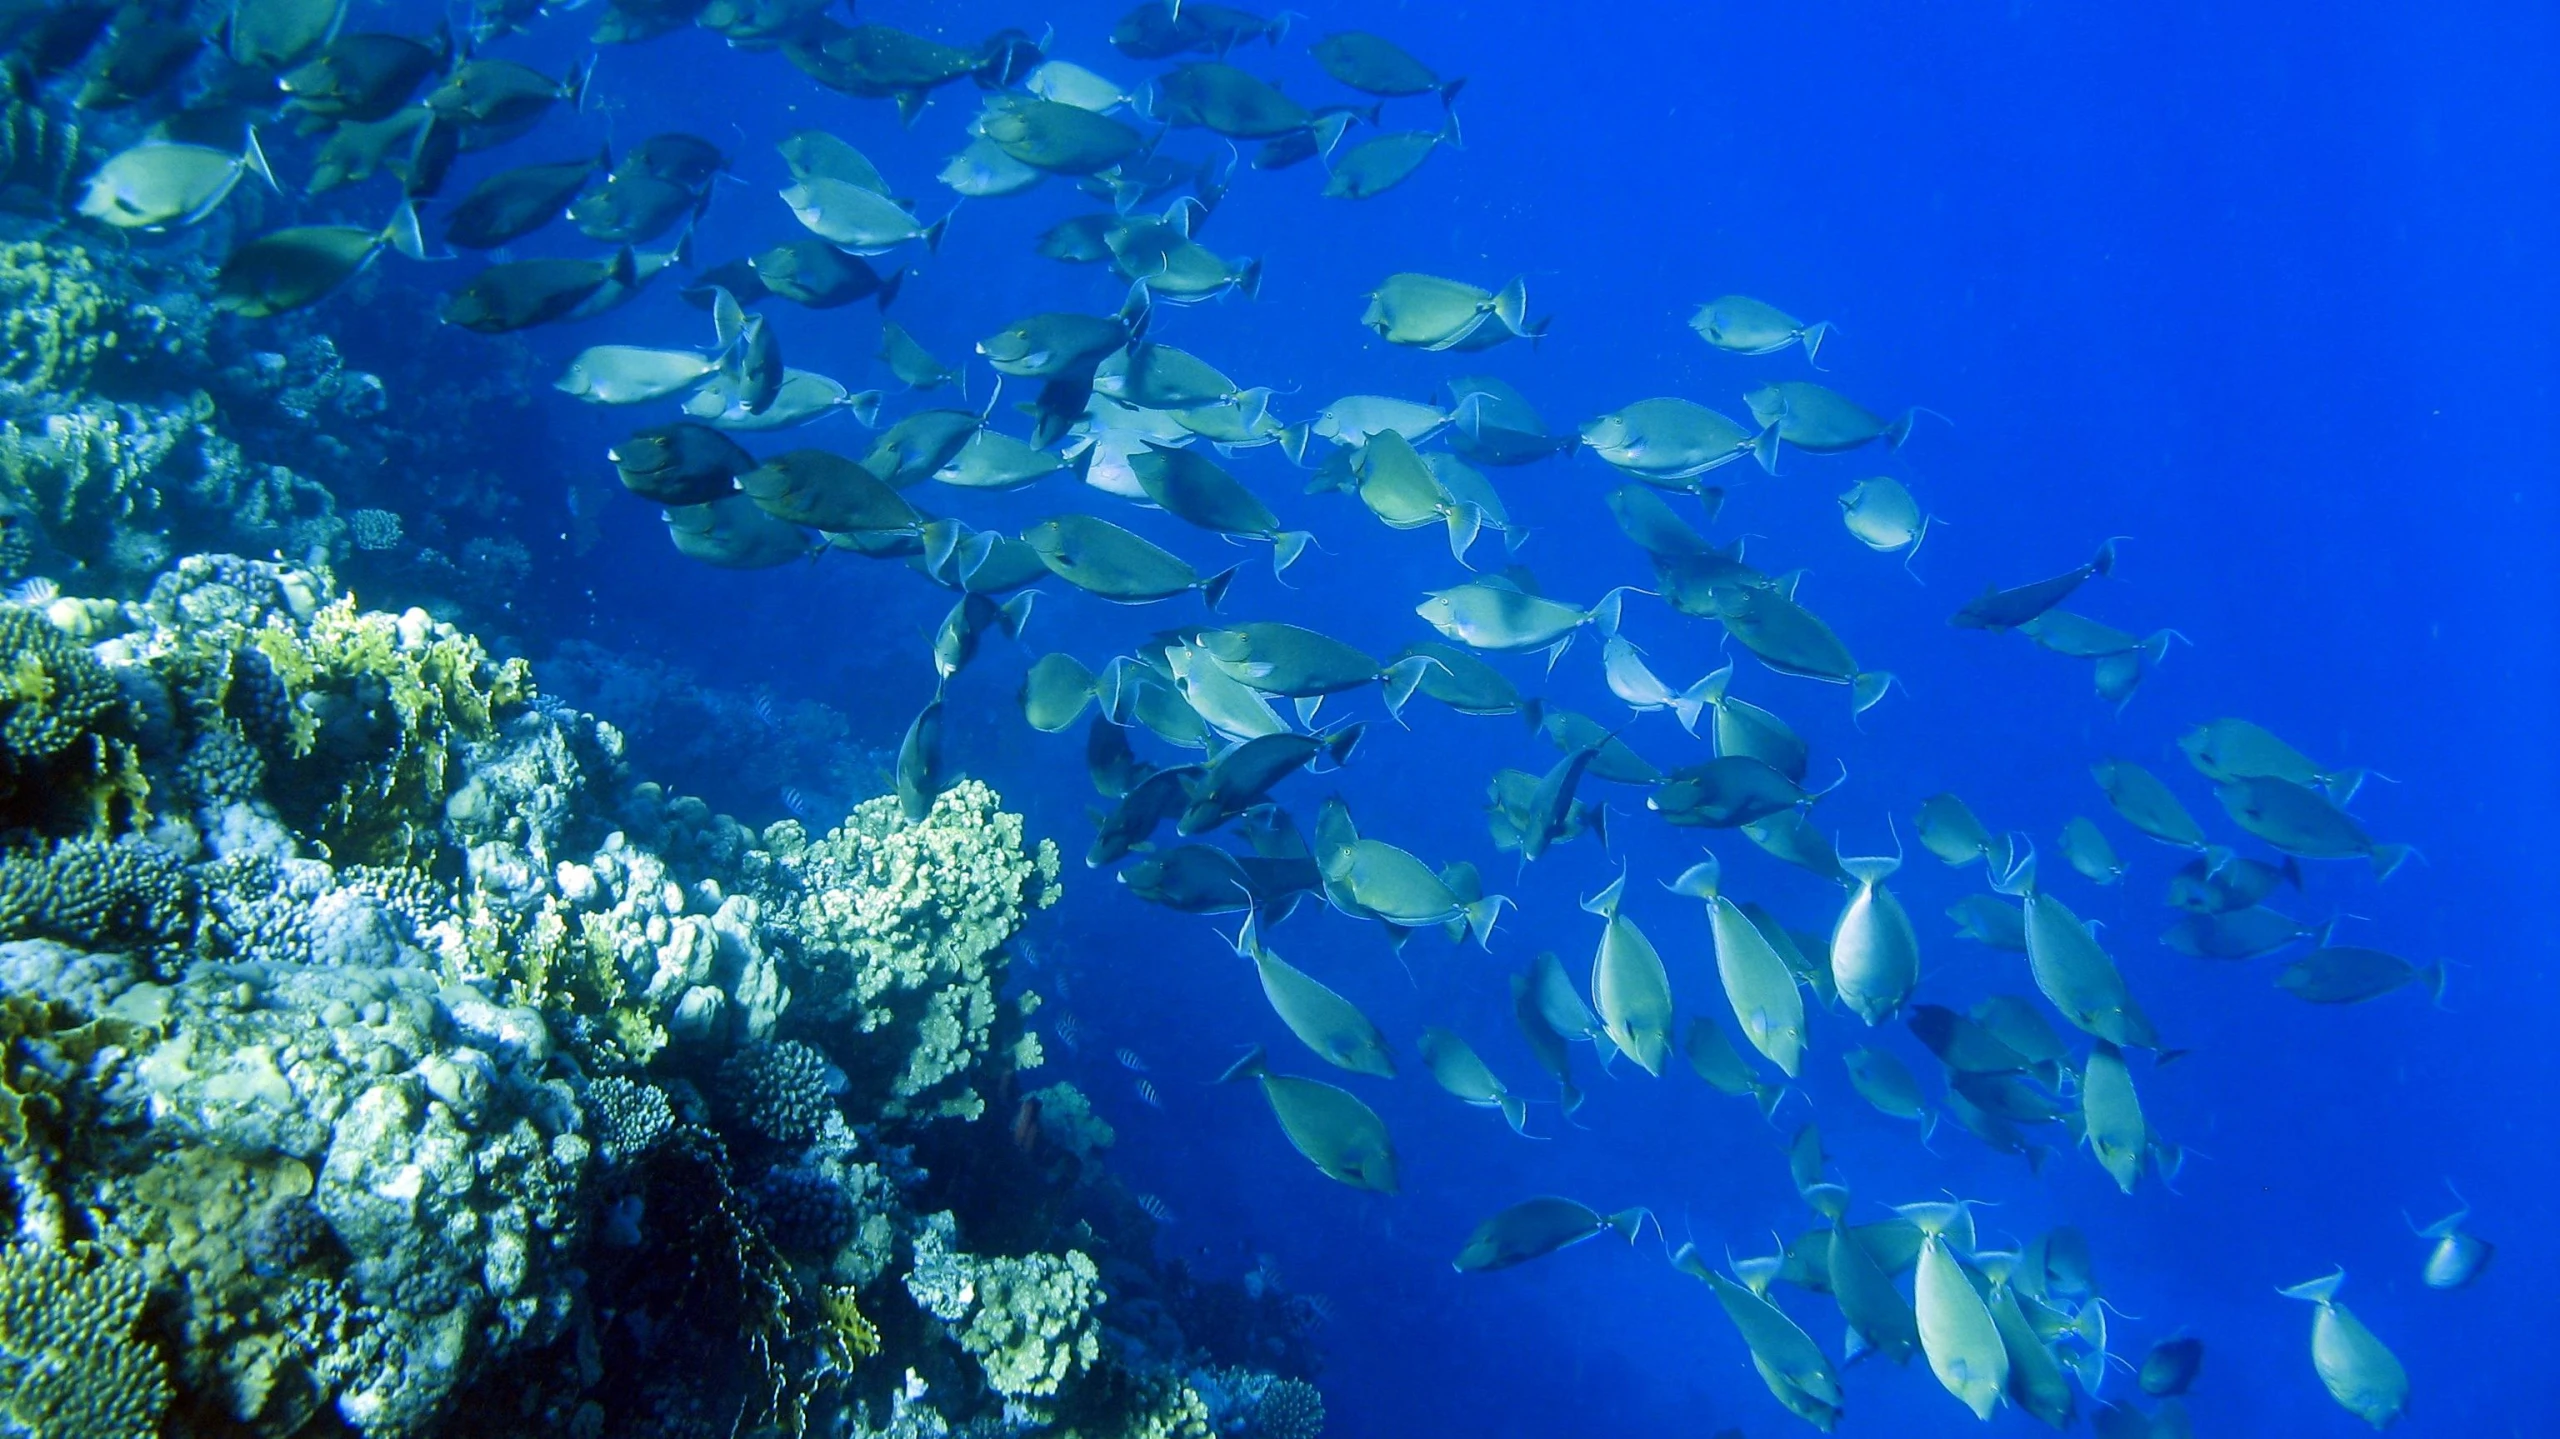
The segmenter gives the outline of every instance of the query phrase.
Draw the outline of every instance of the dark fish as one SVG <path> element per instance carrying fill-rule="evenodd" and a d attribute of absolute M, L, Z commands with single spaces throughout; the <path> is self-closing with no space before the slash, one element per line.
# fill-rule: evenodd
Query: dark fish
<path fill-rule="evenodd" d="M 1231 7 L 1192 0 L 1144 0 L 1120 19 L 1109 36 L 1111 45 L 1135 59 L 1163 59 L 1186 53 L 1201 52 L 1224 55 L 1239 45 L 1258 37 L 1276 45 L 1290 28 L 1287 14 L 1268 19 Z"/>
<path fill-rule="evenodd" d="M 1675 826 L 1739 827 L 1812 802 L 1823 792 L 1809 792 L 1765 761 L 1746 755 L 1729 755 L 1670 771 L 1646 802 Z"/>
<path fill-rule="evenodd" d="M 1439 131 L 1394 132 L 1367 140 L 1335 160 L 1324 193 L 1328 197 L 1363 201 L 1391 189 L 1412 175 L 1439 146 L 1463 147 L 1454 110 Z"/>
<path fill-rule="evenodd" d="M 467 149 L 483 149 L 528 131 L 556 102 L 567 101 L 574 110 L 583 110 L 594 63 L 593 55 L 558 81 L 515 61 L 490 58 L 471 58 L 454 67 L 442 83 L 427 93 L 421 103 L 464 132 Z"/>
<path fill-rule="evenodd" d="M 1186 836 L 1209 832 L 1261 803 L 1276 784 L 1322 757 L 1337 767 L 1347 762 L 1366 728 L 1355 723 L 1329 735 L 1307 735 L 1288 732 L 1258 736 L 1234 746 L 1215 757 L 1206 768 L 1178 822 L 1177 831 Z"/>
<path fill-rule="evenodd" d="M 2144 1358 L 2137 1372 L 2137 1383 L 2144 1393 L 2156 1398 L 2166 1398 L 2187 1393 L 2199 1373 L 2204 1353 L 2204 1342 L 2191 1336 L 2167 1339 L 2154 1344 Z"/>
<path fill-rule="evenodd" d="M 737 476 L 756 467 L 755 457 L 716 429 L 687 421 L 639 430 L 607 453 L 624 485 L 637 497 L 666 505 L 705 504 L 735 491 Z"/>
<path fill-rule="evenodd" d="M 1405 50 L 1374 34 L 1352 31 L 1328 35 L 1310 48 L 1311 55 L 1327 73 L 1342 84 L 1373 95 L 1399 97 L 1436 93 L 1444 106 L 1451 103 L 1467 81 L 1462 77 L 1444 81 Z"/>
<path fill-rule="evenodd" d="M 921 711 L 907 729 L 901 743 L 896 762 L 895 786 L 905 818 L 911 823 L 921 823 L 931 811 L 935 800 L 950 781 L 943 768 L 942 701 L 937 698 Z"/>
<path fill-rule="evenodd" d="M 987 629 L 998 629 L 1008 638 L 1018 638 L 1028 618 L 1036 593 L 1027 591 L 1002 604 L 983 594 L 964 593 L 937 629 L 933 647 L 933 657 L 937 676 L 946 683 L 974 658 Z"/>
<path fill-rule="evenodd" d="M 137 21 L 122 26 L 75 101 L 83 109 L 114 109 L 132 104 L 162 91 L 195 57 L 204 46 L 204 35 L 190 26 L 149 19 L 136 7 Z"/>
<path fill-rule="evenodd" d="M 1151 119 L 1180 128 L 1205 128 L 1232 139 L 1263 140 L 1312 128 L 1314 115 L 1267 82 L 1234 66 L 1212 61 L 1182 65 L 1156 79 L 1150 87 L 1146 107 Z"/>
<path fill-rule="evenodd" d="M 1251 911 L 1257 902 L 1252 883 L 1233 855 L 1209 845 L 1189 844 L 1140 858 L 1119 871 L 1118 879 L 1135 897 L 1179 912 L 1195 914 L 1226 914 Z"/>
<path fill-rule="evenodd" d="M 617 288 L 633 292 L 640 283 L 634 251 L 625 246 L 610 261 L 546 258 L 506 262 L 489 267 L 447 298 L 441 314 L 445 321 L 483 334 L 505 333 L 568 317 Z"/>
<path fill-rule="evenodd" d="M 1157 771 L 1136 782 L 1121 798 L 1118 806 L 1097 825 L 1095 838 L 1086 855 L 1087 866 L 1097 868 L 1114 862 L 1148 840 L 1162 823 L 1179 815 L 1188 802 L 1188 788 L 1205 773 L 1200 766 L 1180 766 Z"/>
<path fill-rule="evenodd" d="M 627 150 L 619 170 L 622 174 L 644 174 L 691 191 L 700 192 L 728 167 L 728 158 L 714 143 L 681 131 L 653 134 Z"/>
<path fill-rule="evenodd" d="M 1452 1264 L 1460 1273 L 1493 1271 L 1524 1263 L 1612 1231 L 1633 1243 L 1649 1213 L 1637 1207 L 1605 1216 L 1575 1201 L 1554 1196 L 1544 1196 L 1513 1205 L 1478 1225 Z"/>
<path fill-rule="evenodd" d="M 2275 979 L 2278 986 L 2308 1002 L 2326 1004 L 2353 1004 L 2372 1000 L 2416 982 L 2426 983 L 2436 1003 L 2441 1007 L 2448 971 L 2444 961 L 2421 967 L 2398 956 L 2370 948 L 2337 946 L 2320 948 L 2287 966 Z"/>
<path fill-rule="evenodd" d="M 449 244 L 472 249 L 496 248 L 533 233 L 563 213 L 594 176 L 610 170 L 610 157 L 601 152 L 591 159 L 516 167 L 484 179 L 455 204 L 447 218 L 445 237 Z"/>
<path fill-rule="evenodd" d="M 767 513 L 786 522 L 828 532 L 913 532 L 923 524 L 923 517 L 892 488 L 863 465 L 824 449 L 799 449 L 774 456 L 737 476 L 740 489 Z"/>
<path fill-rule="evenodd" d="M 401 35 L 373 32 L 342 35 L 326 44 L 313 59 L 281 76 L 279 82 L 295 110 L 324 121 L 383 119 L 404 106 L 426 77 L 443 66 L 452 54 L 451 34 L 440 30 L 432 44 Z"/>
<path fill-rule="evenodd" d="M 759 253 L 745 262 L 762 289 L 813 309 L 835 308 L 868 297 L 876 297 L 876 306 L 885 310 L 900 290 L 906 274 L 903 268 L 885 277 L 863 260 L 816 239 L 790 242 Z"/>
<path fill-rule="evenodd" d="M 413 208 L 404 202 L 389 225 L 379 231 L 340 225 L 303 226 L 270 232 L 239 247 L 225 261 L 216 278 L 215 306 L 251 318 L 264 318 L 313 304 L 330 294 L 388 246 L 412 258 L 425 258 Z"/>
<path fill-rule="evenodd" d="M 813 553 L 806 533 L 766 514 L 743 495 L 729 495 L 701 505 L 672 507 L 665 512 L 672 543 L 685 556 L 726 569 L 762 569 L 793 563 Z"/>
<path fill-rule="evenodd" d="M 580 196 L 568 207 L 567 217 L 582 234 L 608 244 L 635 244 L 656 238 L 689 216 L 700 216 L 709 191 L 696 191 L 641 170 L 632 169 L 627 155 L 624 166 L 609 176 L 603 185 Z"/>
<path fill-rule="evenodd" d="M 2103 544 L 2090 562 L 2062 574 L 2007 590 L 1988 588 L 1949 621 L 1957 627 L 2002 632 L 2026 624 L 2062 603 L 2088 579 L 2110 575 L 2115 561 L 2115 543 L 2112 539 Z"/>

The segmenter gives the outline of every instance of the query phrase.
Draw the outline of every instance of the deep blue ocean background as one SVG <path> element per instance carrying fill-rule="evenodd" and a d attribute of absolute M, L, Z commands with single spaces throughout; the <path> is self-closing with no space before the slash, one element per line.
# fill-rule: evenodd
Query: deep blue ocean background
<path fill-rule="evenodd" d="M 1595 1243 L 1505 1274 L 1456 1275 L 1447 1261 L 1477 1219 L 1536 1192 L 1654 1209 L 1674 1239 L 1748 1255 L 1806 1224 L 1780 1149 L 1812 1117 L 1867 1218 L 1947 1190 L 1981 1201 L 1990 1239 L 2081 1225 L 2128 1353 L 2182 1328 L 2210 1346 L 2191 1407 L 2202 1435 L 2353 1434 L 2307 1362 L 2308 1310 L 2273 1291 L 2344 1264 L 2347 1301 L 2409 1366 L 2412 1435 L 2541 1435 L 2560 1422 L 2544 1295 L 2560 1263 L 2554 1165 L 2554 584 L 2560 13 L 2547 6 L 1886 4 L 1309 5 L 1286 43 L 1235 57 L 1305 100 L 1347 98 L 1306 57 L 1307 40 L 1358 25 L 1464 76 L 1464 144 L 1369 203 L 1322 200 L 1320 168 L 1243 174 L 1201 238 L 1267 265 L 1261 297 L 1158 312 L 1155 336 L 1277 392 L 1284 419 L 1351 392 L 1424 398 L 1452 374 L 1502 375 L 1560 431 L 1640 397 L 1676 393 L 1728 411 L 1762 381 L 1812 377 L 1800 352 L 1744 360 L 1709 351 L 1685 325 L 1700 300 L 1739 291 L 1839 325 L 1821 379 L 1882 412 L 1931 408 L 1910 445 L 1742 473 L 1714 537 L 1747 535 L 1757 564 L 1808 570 L 1801 597 L 1904 688 L 1853 725 L 1842 691 L 1739 664 L 1735 693 L 1781 711 L 1851 777 L 1813 813 L 1849 854 L 1885 852 L 1924 795 L 1947 788 L 2047 847 L 2069 815 L 2098 817 L 2135 868 L 2116 890 L 2057 878 L 2186 1059 L 2135 1071 L 2154 1130 L 2197 1151 L 2178 1186 L 2122 1195 L 2085 1154 L 2059 1154 L 2039 1178 L 1949 1126 L 1931 1155 L 1850 1091 L 1838 1055 L 1871 1039 L 1932 1070 L 1906 1032 L 1822 1016 L 1801 1088 L 1774 1125 L 1686 1073 L 1593 1075 L 1578 1128 L 1539 1105 L 1527 1143 L 1432 1086 L 1410 1047 L 1423 1024 L 1457 1028 L 1524 1094 L 1551 1094 L 1511 1025 L 1505 975 L 1549 947 L 1581 974 L 1599 927 L 1573 903 L 1628 866 L 1632 912 L 1663 950 L 1682 1009 L 1729 1024 L 1698 906 L 1660 890 L 1700 849 L 1617 790 L 1612 850 L 1579 840 L 1518 877 L 1487 841 L 1480 796 L 1494 768 L 1545 769 L 1556 753 L 1518 722 L 1415 705 L 1410 732 L 1378 723 L 1349 769 L 1283 789 L 1302 818 L 1338 789 L 1369 831 L 1437 862 L 1470 858 L 1519 903 L 1487 953 L 1418 936 L 1400 966 L 1376 928 L 1309 907 L 1270 936 L 1277 949 L 1366 1007 L 1409 1061 L 1395 1082 L 1350 1081 L 1394 1129 L 1407 1188 L 1392 1200 L 1329 1183 L 1289 1150 L 1257 1095 L 1207 1084 L 1249 1042 L 1312 1072 L 1212 923 L 1151 908 L 1076 864 L 1030 980 L 1084 1029 L 1082 1052 L 1051 1051 L 1122 1131 L 1114 1162 L 1178 1215 L 1162 1242 L 1223 1273 L 1269 1261 L 1332 1310 L 1324 1384 L 1335 1436 L 1794 1433 L 1708 1293 L 1643 1244 Z M 2302 1005 L 2270 985 L 2275 962 L 2207 964 L 2159 947 L 2162 885 L 2182 859 L 2109 817 L 2087 766 L 2119 754 L 2165 775 L 2220 839 L 2232 833 L 2174 737 L 2223 714 L 2258 720 L 2320 759 L 2380 770 L 2356 806 L 2372 831 L 2426 855 L 2380 886 L 2358 864 L 2314 863 L 2304 917 L 2343 913 L 2352 939 L 2457 965 L 2444 1012 L 2413 990 L 2347 1010 Z M 933 689 L 926 644 L 949 599 L 902 567 L 848 559 L 735 575 L 680 560 L 651 508 L 618 500 L 572 585 L 592 598 L 588 637 L 850 712 L 886 748 Z M 976 92 L 948 88 L 903 130 L 890 106 L 824 92 L 785 63 L 690 30 L 602 56 L 595 111 L 465 165 L 457 179 L 671 128 L 736 142 L 737 166 L 695 239 L 706 264 L 797 237 L 772 140 L 810 124 L 852 139 L 932 218 Z M 1058 479 L 1013 497 L 920 496 L 987 526 L 1092 508 L 1239 578 L 1226 615 L 1295 620 L 1386 653 L 1427 634 L 1413 604 L 1461 578 L 1436 532 L 1391 533 L 1263 448 L 1231 466 L 1324 545 L 1278 587 L 1264 559 Z M 1098 664 L 1157 628 L 1202 619 L 1197 599 L 1128 610 L 1047 593 L 1021 646 L 994 643 L 951 691 L 952 763 L 989 779 L 1073 856 L 1090 837 L 1079 734 L 1030 733 L 1014 704 L 1022 667 L 1052 649 Z M 1119 281 L 1033 255 L 1032 237 L 1091 204 L 1055 180 L 1024 196 L 964 204 L 891 313 L 946 361 L 1026 312 L 1115 307 Z M 1974 592 L 2063 570 L 2120 534 L 2122 566 L 2072 606 L 2130 630 L 2188 636 L 2120 716 L 2092 695 L 2087 664 L 1945 623 Z M 1583 454 L 1495 474 L 1547 592 L 1583 601 L 1648 574 L 1600 502 L 1620 476 Z M 1364 290 L 1407 269 L 1494 285 L 1520 274 L 1552 335 L 1473 358 L 1393 350 L 1358 325 Z M 966 45 L 1003 26 L 1056 30 L 1052 52 L 1132 84 L 1154 70 L 1104 43 L 1121 5 L 878 2 L 860 15 Z M 2022 960 L 1953 939 L 1939 912 L 1981 884 L 1918 852 L 1895 885 L 1922 930 L 1925 1002 L 2032 992 Z M 1980 1433 L 1924 1367 L 1850 1369 L 1847 1434 Z M 1844 533 L 1833 496 L 1873 473 L 1902 477 L 1940 520 L 1910 575 Z M 858 384 L 888 384 L 871 308 L 774 314 L 791 362 Z M 2476 1288 L 2430 1292 L 2402 1214 L 2441 1214 L 2452 1178 L 2502 1253 Z M 664 283 L 621 312 L 527 337 L 549 362 L 594 343 L 703 344 L 709 326 Z M 1838 895 L 1728 833 L 1707 834 L 1739 895 L 1826 930 Z M 636 420 L 559 399 L 546 408 L 548 507 Z M 1626 626 L 1674 684 L 1722 664 L 1717 630 L 1636 596 Z M 1501 662 L 1526 689 L 1617 723 L 1587 639 L 1547 678 L 1533 656 Z M 574 18 L 493 50 L 554 68 L 584 52 Z M 1666 767 L 1706 754 L 1663 714 L 1627 734 Z M 1795 1294 L 1786 1305 L 1836 1355 L 1840 1328 L 1828 1301 Z M 845 419 L 757 445 L 868 446 Z M 1143 1054 L 1165 1108 L 1143 1107 L 1110 1050 Z M 1388 102 L 1393 129 L 1436 124 L 1428 98 Z M 560 226 L 515 253 L 586 253 Z M 1167 151 L 1205 157 L 1216 142 L 1184 131 Z"/>

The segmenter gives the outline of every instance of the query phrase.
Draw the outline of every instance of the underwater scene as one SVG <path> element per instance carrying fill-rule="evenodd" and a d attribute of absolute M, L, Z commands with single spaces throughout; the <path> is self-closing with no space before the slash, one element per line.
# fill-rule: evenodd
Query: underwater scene
<path fill-rule="evenodd" d="M 0 1434 L 35 1439 L 1317 1439 L 1635 1435 L 2547 1436 L 2560 1430 L 2544 1303 L 2560 1265 L 2551 943 L 2560 290 L 2560 11 L 2533 5 L 1624 4 L 887 0 L 0 0 Z"/>

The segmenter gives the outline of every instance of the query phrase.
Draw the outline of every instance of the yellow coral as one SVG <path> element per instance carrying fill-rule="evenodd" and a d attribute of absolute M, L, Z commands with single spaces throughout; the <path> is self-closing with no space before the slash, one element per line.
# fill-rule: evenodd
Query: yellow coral
<path fill-rule="evenodd" d="M 820 1286 L 819 1307 L 825 1326 L 825 1340 L 831 1357 L 839 1368 L 850 1369 L 881 1352 L 881 1335 L 859 1308 L 858 1292 L 853 1285 L 830 1285 Z"/>

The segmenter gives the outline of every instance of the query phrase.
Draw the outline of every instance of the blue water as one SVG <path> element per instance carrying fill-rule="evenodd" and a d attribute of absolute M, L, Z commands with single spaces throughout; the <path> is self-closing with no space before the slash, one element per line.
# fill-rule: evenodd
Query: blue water
<path fill-rule="evenodd" d="M 1201 238 L 1266 262 L 1262 297 L 1159 312 L 1155 334 L 1277 394 L 1284 419 L 1351 392 L 1424 397 L 1451 374 L 1507 377 L 1561 430 L 1645 395 L 1680 394 L 1737 414 L 1743 389 L 1811 375 L 1798 352 L 1746 360 L 1709 352 L 1684 323 L 1698 301 L 1738 290 L 1838 324 L 1820 379 L 1880 411 L 1935 410 L 1901 452 L 1787 457 L 1777 477 L 1742 473 L 1714 536 L 1737 537 L 1902 688 L 1854 724 L 1842 691 L 1737 663 L 1736 693 L 1782 712 L 1849 781 L 1813 812 L 1849 853 L 1886 853 L 1924 795 L 1947 788 L 2047 847 L 2070 815 L 2098 817 L 2134 870 L 2116 890 L 2058 878 L 2184 1059 L 2135 1071 L 2152 1128 L 2195 1152 L 2178 1185 L 2122 1196 L 2086 1154 L 2058 1153 L 2040 1177 L 1948 1126 L 1931 1154 L 1850 1091 L 1838 1055 L 1873 1041 L 1932 1071 L 1908 1034 L 1820 1015 L 1799 1094 L 1771 1124 L 1687 1074 L 1595 1076 L 1576 1126 L 1541 1104 L 1530 1143 L 1436 1090 L 1410 1050 L 1423 1024 L 1457 1028 L 1524 1094 L 1551 1093 L 1512 1029 L 1505 975 L 1551 947 L 1579 974 L 1599 930 L 1574 904 L 1626 867 L 1633 914 L 1663 951 L 1682 1010 L 1729 1022 L 1697 904 L 1660 891 L 1701 847 L 1610 787 L 1614 847 L 1578 840 L 1519 876 L 1484 833 L 1481 788 L 1498 766 L 1544 770 L 1556 753 L 1516 721 L 1414 706 L 1411 731 L 1376 722 L 1349 769 L 1283 788 L 1301 818 L 1338 790 L 1368 831 L 1436 862 L 1469 858 L 1518 903 L 1487 953 L 1420 935 L 1398 961 L 1377 928 L 1310 907 L 1269 936 L 1277 949 L 1365 1007 L 1409 1061 L 1398 1081 L 1349 1080 L 1395 1133 L 1406 1191 L 1392 1200 L 1331 1184 L 1289 1150 L 1254 1093 L 1206 1083 L 1248 1043 L 1314 1073 L 1211 923 L 1151 909 L 1081 866 L 1038 938 L 1058 958 L 1031 980 L 1087 1031 L 1081 1055 L 1051 1050 L 1122 1129 L 1114 1163 L 1178 1214 L 1162 1243 L 1226 1273 L 1268 1254 L 1293 1289 L 1325 1296 L 1329 1433 L 1347 1436 L 1794 1433 L 1706 1290 L 1667 1267 L 1660 1244 L 1602 1241 L 1499 1275 L 1456 1275 L 1447 1262 L 1476 1220 L 1532 1193 L 1646 1207 L 1709 1255 L 1761 1253 L 1807 1224 L 1780 1152 L 1794 1126 L 1815 1119 L 1863 1218 L 1948 1191 L 1981 1202 L 1986 1242 L 2081 1226 L 2127 1353 L 2182 1328 L 2209 1345 L 2191 1410 L 2203 1435 L 2354 1434 L 2307 1361 L 2308 1310 L 2273 1291 L 2344 1264 L 2347 1301 L 2408 1365 L 2414 1435 L 2552 1433 L 2545 1282 L 2553 1272 L 2552 841 L 2554 323 L 2555 26 L 2550 8 L 2012 4 L 1313 6 L 1286 44 L 1237 57 L 1306 100 L 1338 98 L 1303 42 L 1356 22 L 1461 75 L 1465 145 L 1369 203 L 1324 201 L 1318 167 L 1242 175 Z M 2277 961 L 2208 964 L 2159 947 L 2161 886 L 2182 859 L 2107 816 L 2087 765 L 2120 754 L 2165 775 L 2219 839 L 2233 834 L 2174 737 L 2223 714 L 2258 720 L 2320 759 L 2380 770 L 2356 806 L 2371 831 L 2425 853 L 2385 885 L 2354 864 L 2318 863 L 2295 911 L 2360 942 L 2457 964 L 2443 1012 L 2413 989 L 2355 1009 L 2305 1006 L 2269 983 Z M 886 746 L 933 690 L 925 644 L 948 599 L 900 567 L 851 561 L 734 575 L 680 561 L 645 506 L 619 504 L 581 571 L 598 634 L 738 683 L 838 705 Z M 739 165 L 695 239 L 706 262 L 795 238 L 770 140 L 817 123 L 860 145 L 930 217 L 975 94 L 954 86 L 903 131 L 888 105 L 824 93 L 784 63 L 687 31 L 603 57 L 600 112 L 468 164 L 520 163 L 667 128 L 738 140 Z M 925 497 L 988 527 L 1094 508 L 1211 567 L 1246 563 L 1225 613 L 1306 623 L 1383 653 L 1422 637 L 1421 592 L 1462 580 L 1435 531 L 1389 533 L 1346 496 L 1313 496 L 1271 447 L 1231 466 L 1323 544 L 1279 587 L 1263 558 L 1058 480 L 1014 497 Z M 951 690 L 953 764 L 989 778 L 1074 856 L 1090 835 L 1079 736 L 1030 734 L 1012 705 L 1027 660 L 1063 648 L 1096 665 L 1157 629 L 1203 619 L 1196 599 L 1122 610 L 1050 585 L 1022 646 L 996 644 Z M 1031 255 L 1032 236 L 1089 206 L 1060 183 L 963 207 L 892 313 L 946 361 L 1025 312 L 1115 307 L 1118 281 Z M 2120 716 L 2091 694 L 2087 665 L 1944 622 L 1968 596 L 2076 565 L 2113 534 L 2123 561 L 2072 606 L 2129 630 L 2187 636 Z M 1585 602 L 1648 573 L 1600 503 L 1621 477 L 1585 454 L 1493 476 L 1530 538 L 1519 554 L 1549 593 Z M 1358 326 L 1363 291 L 1400 269 L 1496 284 L 1521 274 L 1551 336 L 1472 358 L 1393 350 Z M 1939 912 L 1982 882 L 1918 853 L 1894 884 L 1923 934 L 1923 1002 L 2033 992 L 2022 960 L 1953 939 Z M 1001 26 L 1055 27 L 1054 52 L 1131 83 L 1152 70 L 1103 43 L 1119 6 L 882 3 L 862 17 L 966 44 Z M 1927 1372 L 1868 1361 L 1847 1371 L 1849 1434 L 1979 1433 Z M 1940 520 L 1909 574 L 1845 534 L 1832 496 L 1875 473 L 1898 475 Z M 2475 1288 L 2430 1292 L 2402 1214 L 2439 1215 L 2451 1177 L 2502 1252 Z M 880 384 L 872 311 L 773 308 L 793 364 Z M 708 326 L 665 285 L 608 319 L 530 334 L 548 365 L 594 342 L 698 343 Z M 1827 929 L 1839 895 L 1728 833 L 1707 834 L 1736 894 Z M 1674 684 L 1723 663 L 1717 630 L 1635 596 L 1626 626 Z M 1588 639 L 1544 677 L 1534 656 L 1501 662 L 1527 690 L 1618 724 Z M 628 419 L 558 401 L 545 411 L 564 473 L 594 476 Z M 1706 753 L 1658 714 L 1626 737 L 1666 767 Z M 553 65 L 578 53 L 571 21 L 503 52 Z M 1165 1108 L 1141 1106 L 1109 1050 L 1142 1052 Z M 1783 1301 L 1836 1356 L 1840 1325 L 1827 1299 Z M 1431 126 L 1435 104 L 1390 101 L 1391 127 Z M 786 442 L 865 446 L 841 419 Z M 520 252 L 580 252 L 556 229 Z"/>

